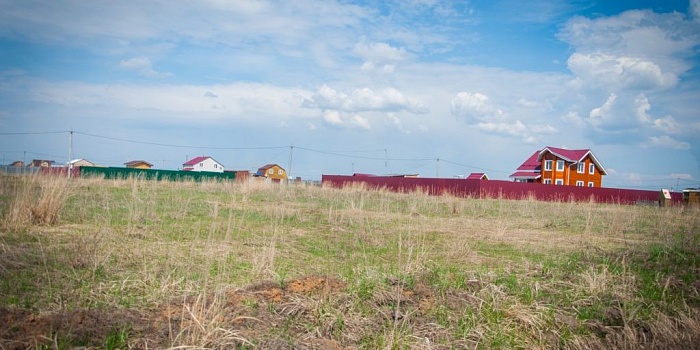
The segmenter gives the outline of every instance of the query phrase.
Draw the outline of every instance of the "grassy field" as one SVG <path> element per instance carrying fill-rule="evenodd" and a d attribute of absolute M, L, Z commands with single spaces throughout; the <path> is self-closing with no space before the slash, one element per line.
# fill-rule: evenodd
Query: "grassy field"
<path fill-rule="evenodd" d="M 586 203 L 519 201 L 428 196 L 424 193 L 399 194 L 356 187 L 337 189 L 301 185 L 165 182 L 37 177 L 0 177 L 0 349 L 196 349 L 517 349 L 652 349 L 697 348 L 700 343 L 700 211 L 696 208 L 667 208 Z"/>

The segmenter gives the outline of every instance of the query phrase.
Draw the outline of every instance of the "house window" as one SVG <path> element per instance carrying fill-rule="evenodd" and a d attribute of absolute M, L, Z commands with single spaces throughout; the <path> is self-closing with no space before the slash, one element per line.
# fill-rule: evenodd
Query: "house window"
<path fill-rule="evenodd" d="M 564 160 L 557 160 L 557 171 L 564 171 L 565 164 Z"/>
<path fill-rule="evenodd" d="M 588 187 L 594 187 L 594 182 L 588 182 Z"/>
<path fill-rule="evenodd" d="M 552 160 L 545 160 L 545 171 L 551 171 L 552 169 Z"/>
<path fill-rule="evenodd" d="M 203 163 L 200 162 L 199 164 L 200 168 L 203 167 Z"/>
<path fill-rule="evenodd" d="M 218 168 L 218 164 L 215 163 L 214 166 L 215 170 L 216 169 Z"/>
<path fill-rule="evenodd" d="M 273 173 L 274 175 L 274 170 L 273 169 L 269 169 L 268 172 L 268 174 L 272 175 Z"/>
<path fill-rule="evenodd" d="M 555 181 L 555 185 L 563 185 L 563 179 L 556 179 Z"/>
<path fill-rule="evenodd" d="M 595 166 L 592 162 L 589 166 L 589 174 L 594 174 L 595 172 Z"/>
<path fill-rule="evenodd" d="M 544 179 L 544 184 L 551 184 L 551 179 Z"/>
<path fill-rule="evenodd" d="M 582 163 L 578 163 L 577 170 L 577 172 L 581 174 L 585 173 L 585 163 L 581 162 Z"/>
<path fill-rule="evenodd" d="M 279 169 L 281 170 L 278 170 L 278 175 L 283 175 L 283 170 Z"/>
<path fill-rule="evenodd" d="M 576 184 L 576 186 L 583 187 L 584 185 L 584 181 L 577 181 Z"/>

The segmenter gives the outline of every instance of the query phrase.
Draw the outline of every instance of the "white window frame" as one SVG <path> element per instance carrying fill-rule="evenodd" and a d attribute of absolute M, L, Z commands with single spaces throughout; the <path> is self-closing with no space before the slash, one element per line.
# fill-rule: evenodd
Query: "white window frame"
<path fill-rule="evenodd" d="M 274 175 L 274 169 L 270 168 L 269 170 L 268 168 L 268 174 L 272 175 L 273 173 Z"/>
<path fill-rule="evenodd" d="M 283 175 L 283 170 L 282 169 L 278 169 L 278 175 Z"/>
<path fill-rule="evenodd" d="M 589 166 L 589 174 L 594 174 L 595 172 L 595 164 L 591 163 Z"/>
<path fill-rule="evenodd" d="M 545 160 L 545 164 L 544 168 L 546 168 L 543 170 L 547 171 L 551 171 L 552 169 L 552 160 Z"/>
<path fill-rule="evenodd" d="M 562 179 L 555 179 L 555 185 L 562 185 L 564 184 L 564 180 Z"/>
<path fill-rule="evenodd" d="M 556 171 L 559 172 L 564 171 L 565 167 L 565 161 L 563 160 L 557 160 Z"/>
<path fill-rule="evenodd" d="M 551 179 L 544 179 L 544 184 L 548 185 L 551 184 Z"/>
<path fill-rule="evenodd" d="M 585 163 L 583 162 L 579 162 L 577 166 L 577 172 L 580 174 L 584 174 L 585 172 Z"/>
<path fill-rule="evenodd" d="M 594 182 L 588 182 L 588 187 L 594 187 Z"/>
<path fill-rule="evenodd" d="M 584 185 L 584 181 L 579 180 L 577 181 L 576 182 L 576 186 L 583 187 Z"/>

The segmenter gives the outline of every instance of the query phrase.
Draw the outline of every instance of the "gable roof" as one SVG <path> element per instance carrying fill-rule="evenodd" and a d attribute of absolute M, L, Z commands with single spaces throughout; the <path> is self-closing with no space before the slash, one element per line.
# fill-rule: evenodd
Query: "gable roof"
<path fill-rule="evenodd" d="M 538 172 L 541 170 L 541 165 L 539 157 L 540 151 L 536 151 L 524 162 L 515 170 L 519 171 L 523 171 Z"/>
<path fill-rule="evenodd" d="M 258 169 L 258 171 L 265 171 L 276 166 L 284 170 L 282 167 L 276 164 L 266 164 Z"/>
<path fill-rule="evenodd" d="M 211 159 L 217 163 L 222 164 L 220 163 L 209 156 L 198 156 L 184 163 L 183 162 L 183 166 L 192 166 L 197 164 L 207 159 Z"/>
<path fill-rule="evenodd" d="M 140 164 L 142 163 L 143 164 L 149 165 L 147 166 L 151 167 L 154 165 L 150 163 L 142 160 L 133 160 L 135 161 L 130 161 L 123 164 L 127 166 Z"/>
<path fill-rule="evenodd" d="M 589 156 L 593 162 L 599 169 L 602 175 L 607 175 L 606 169 L 602 166 L 598 160 L 593 154 L 590 149 L 585 149 L 571 150 L 559 148 L 551 147 L 546 147 L 540 151 L 537 160 L 539 162 L 544 154 L 548 152 L 554 155 L 559 158 L 575 164 L 585 160 L 586 157 Z"/>
<path fill-rule="evenodd" d="M 465 179 L 472 180 L 481 180 L 483 179 L 488 180 L 488 176 L 484 173 L 472 173 Z"/>

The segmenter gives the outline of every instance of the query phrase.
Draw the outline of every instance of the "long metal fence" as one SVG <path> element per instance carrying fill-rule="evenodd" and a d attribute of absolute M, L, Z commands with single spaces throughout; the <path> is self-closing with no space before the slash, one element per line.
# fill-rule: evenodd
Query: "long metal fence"
<path fill-rule="evenodd" d="M 522 199 L 534 199 L 546 201 L 591 201 L 605 203 L 634 204 L 642 204 L 659 205 L 660 191 L 611 188 L 600 188 L 546 185 L 533 183 L 523 183 L 495 180 L 478 180 L 431 178 L 411 178 L 376 176 L 359 176 L 323 175 L 322 181 L 325 186 L 342 187 L 356 184 L 377 189 L 384 188 L 392 191 L 401 192 L 423 191 L 433 195 L 449 194 L 460 197 L 491 198 Z M 682 193 L 676 192 L 671 192 L 671 204 L 682 204 Z"/>
<path fill-rule="evenodd" d="M 204 180 L 235 180 L 235 172 L 229 172 L 220 173 L 210 172 L 176 171 L 172 170 L 150 169 L 127 168 L 115 167 L 97 167 L 81 166 L 79 172 L 81 177 L 99 177 L 107 179 L 121 179 L 134 178 L 146 180 L 193 181 L 198 182 Z"/>

